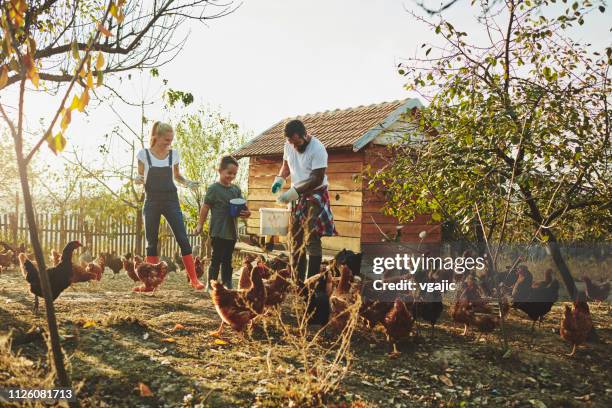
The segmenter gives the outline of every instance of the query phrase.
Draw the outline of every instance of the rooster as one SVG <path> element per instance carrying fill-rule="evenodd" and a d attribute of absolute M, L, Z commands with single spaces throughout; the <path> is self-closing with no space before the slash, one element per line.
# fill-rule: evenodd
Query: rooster
<path fill-rule="evenodd" d="M 398 298 L 394 302 L 392 307 L 386 315 L 382 323 L 384 327 L 387 340 L 392 344 L 393 350 L 390 355 L 390 357 L 395 357 L 400 354 L 397 349 L 396 343 L 401 340 L 409 337 L 414 322 L 414 318 L 406 305 L 402 300 Z"/>
<path fill-rule="evenodd" d="M 222 283 L 215 280 L 211 281 L 211 296 L 217 312 L 221 319 L 221 324 L 218 330 L 211 333 L 211 335 L 216 337 L 222 335 L 225 323 L 229 325 L 239 333 L 243 333 L 248 324 L 257 316 L 263 312 L 266 294 L 265 287 L 258 268 L 251 269 L 251 287 L 247 290 L 233 290 L 225 288 Z"/>
<path fill-rule="evenodd" d="M 144 286 L 132 288 L 134 292 L 151 292 L 157 289 L 165 279 L 168 272 L 168 266 L 166 262 L 162 261 L 157 264 L 151 264 L 146 262 L 142 262 L 137 265 L 135 259 L 135 272 L 139 280 L 143 282 Z"/>
<path fill-rule="evenodd" d="M 63 250 L 60 263 L 55 267 L 47 268 L 47 274 L 49 279 L 52 298 L 54 300 L 71 284 L 72 270 L 72 256 L 75 249 L 81 247 L 80 241 L 70 241 Z M 36 296 L 43 297 L 42 288 L 39 276 L 39 271 L 24 253 L 20 253 L 18 257 L 22 274 L 30 286 L 30 291 Z"/>
<path fill-rule="evenodd" d="M 512 291 L 512 307 L 521 310 L 527 314 L 532 321 L 531 331 L 533 336 L 536 321 L 542 321 L 544 317 L 551 309 L 553 305 L 558 299 L 559 285 L 558 281 L 550 276 L 550 282 L 545 284 L 543 283 L 538 287 L 532 287 L 533 277 L 526 267 L 518 269 L 518 278 Z"/>
<path fill-rule="evenodd" d="M 610 291 L 610 282 L 599 284 L 594 283 L 589 277 L 583 275 L 583 280 L 585 284 L 585 291 L 587 299 L 594 301 L 602 302 L 606 301 L 609 295 Z"/>
<path fill-rule="evenodd" d="M 575 353 L 578 346 L 586 341 L 593 327 L 593 323 L 590 315 L 590 311 L 587 302 L 583 300 L 578 300 L 574 302 L 574 307 L 573 311 L 568 305 L 565 305 L 564 316 L 561 322 L 560 329 L 560 336 L 567 341 L 571 343 L 573 347 L 571 353 L 567 355 L 572 357 Z"/>

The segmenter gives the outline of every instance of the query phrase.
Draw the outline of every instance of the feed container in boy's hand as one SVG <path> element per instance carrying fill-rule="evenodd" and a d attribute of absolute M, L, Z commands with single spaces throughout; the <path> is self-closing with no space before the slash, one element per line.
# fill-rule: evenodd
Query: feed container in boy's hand
<path fill-rule="evenodd" d="M 237 217 L 239 216 L 241 211 L 246 209 L 246 200 L 242 198 L 235 198 L 230 200 L 229 212 L 231 217 Z"/>
<path fill-rule="evenodd" d="M 290 215 L 291 210 L 280 208 L 260 208 L 260 235 L 275 236 L 285 236 L 288 234 Z"/>

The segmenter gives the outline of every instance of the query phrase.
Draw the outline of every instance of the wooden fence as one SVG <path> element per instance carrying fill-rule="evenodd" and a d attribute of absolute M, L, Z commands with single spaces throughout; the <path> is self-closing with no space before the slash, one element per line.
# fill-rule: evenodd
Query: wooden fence
<path fill-rule="evenodd" d="M 77 214 L 68 214 L 61 216 L 57 214 L 37 214 L 36 218 L 43 251 L 47 254 L 53 249 L 61 250 L 70 240 L 78 240 L 95 255 L 101 252 L 114 252 L 119 255 L 128 253 L 144 254 L 145 239 L 141 236 L 142 248 L 136 248 L 138 240 L 136 229 L 136 220 L 132 217 L 127 221 L 110 218 L 100 219 L 87 217 L 83 219 Z M 25 243 L 30 247 L 30 240 L 25 213 L 0 214 L 0 239 L 16 246 L 20 243 Z M 173 256 L 175 252 L 180 250 L 167 223 L 162 219 L 159 236 L 160 244 L 160 255 Z M 191 244 L 198 245 L 202 248 L 202 237 L 194 235 L 188 231 Z"/>

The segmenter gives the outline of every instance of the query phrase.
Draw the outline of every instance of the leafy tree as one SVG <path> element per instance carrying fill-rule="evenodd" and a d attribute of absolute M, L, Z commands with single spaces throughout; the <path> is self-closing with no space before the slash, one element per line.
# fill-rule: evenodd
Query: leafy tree
<path fill-rule="evenodd" d="M 201 182 L 201 187 L 194 191 L 189 191 L 185 193 L 184 205 L 193 223 L 196 222 L 199 209 L 203 203 L 206 187 L 218 179 L 218 166 L 220 158 L 233 152 L 246 141 L 246 137 L 237 124 L 226 115 L 209 107 L 199 109 L 194 113 L 185 115 L 176 126 L 175 131 L 177 147 L 181 150 L 182 170 L 187 178 Z M 235 183 L 241 186 L 241 190 L 245 191 L 247 175 L 246 163 L 242 160 Z"/>
<path fill-rule="evenodd" d="M 452 221 L 466 233 L 477 231 L 476 239 L 488 242 L 505 239 L 537 239 L 546 245 L 571 297 L 575 294 L 574 282 L 559 249 L 558 237 L 573 238 L 563 232 L 571 223 L 584 222 L 593 227 L 589 237 L 610 240 L 611 211 L 610 110 L 612 91 L 610 84 L 611 47 L 600 50 L 573 40 L 567 34 L 568 29 L 584 24 L 588 14 L 600 8 L 587 1 L 577 1 L 557 16 L 548 1 L 509 0 L 503 3 L 481 2 L 480 31 L 477 35 L 469 34 L 445 19 L 435 22 L 413 16 L 429 26 L 441 43 L 421 45 L 422 54 L 401 65 L 398 71 L 407 77 L 409 89 L 416 91 L 429 101 L 429 106 L 416 114 L 416 121 L 426 137 L 424 141 L 405 135 L 400 150 L 388 167 L 374 176 L 372 186 L 383 183 L 390 197 L 387 211 L 403 219 L 410 219 L 419 212 L 430 212 L 434 221 Z M 486 228 L 473 229 L 480 220 Z"/>
<path fill-rule="evenodd" d="M 182 22 L 190 19 L 200 21 L 225 15 L 233 10 L 231 4 L 200 0 L 185 1 L 169 0 L 150 2 L 120 0 L 42 1 L 9 0 L 0 2 L 0 28 L 2 32 L 0 52 L 0 88 L 3 98 L 0 104 L 0 114 L 12 137 L 32 246 L 40 272 L 41 287 L 44 294 L 53 360 L 59 384 L 69 388 L 70 382 L 64 366 L 49 283 L 35 219 L 28 170 L 31 160 L 45 142 L 56 154 L 63 150 L 67 141 L 65 135 L 74 111 L 82 112 L 88 107 L 93 89 L 106 87 L 104 75 L 146 67 L 157 67 L 170 60 L 181 50 L 182 41 L 176 41 L 176 31 Z M 26 145 L 24 117 L 27 97 L 31 95 L 30 84 L 39 90 L 58 96 L 58 105 L 51 110 L 48 125 L 31 148 L 23 149 Z M 17 92 L 10 94 L 14 103 L 8 102 L 4 97 L 9 94 L 6 89 L 17 85 Z M 215 5 L 219 13 L 208 14 Z"/>

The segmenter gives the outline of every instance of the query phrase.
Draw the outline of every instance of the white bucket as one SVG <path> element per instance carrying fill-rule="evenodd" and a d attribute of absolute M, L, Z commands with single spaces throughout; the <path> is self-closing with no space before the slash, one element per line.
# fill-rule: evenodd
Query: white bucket
<path fill-rule="evenodd" d="M 275 236 L 286 236 L 288 233 L 291 210 L 280 208 L 259 208 L 260 216 L 260 235 Z"/>

